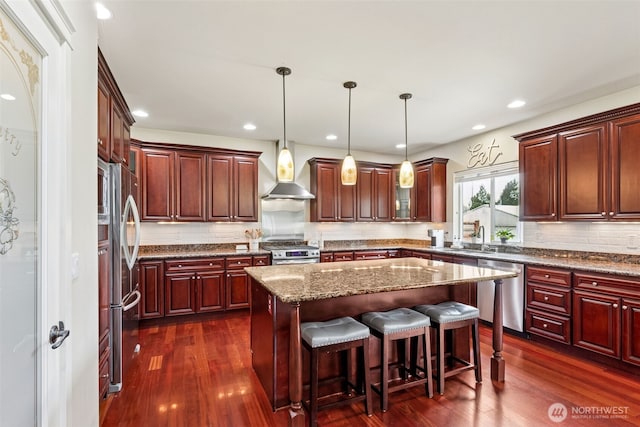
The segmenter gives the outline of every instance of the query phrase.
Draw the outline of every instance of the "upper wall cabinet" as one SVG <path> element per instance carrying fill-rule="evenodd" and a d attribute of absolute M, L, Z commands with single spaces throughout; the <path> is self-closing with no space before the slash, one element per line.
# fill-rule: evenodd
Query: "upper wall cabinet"
<path fill-rule="evenodd" d="M 413 220 L 427 222 L 446 222 L 446 169 L 447 159 L 439 158 L 432 158 L 414 163 L 414 174 L 415 178 L 414 183 L 415 203 L 412 203 L 415 207 Z"/>
<path fill-rule="evenodd" d="M 640 220 L 640 194 L 637 190 L 640 183 L 640 168 L 636 167 L 640 159 L 640 103 L 609 111 L 555 126 L 514 136 L 520 143 L 519 152 L 521 195 L 521 220 L 540 221 L 558 220 L 567 221 Z"/>
<path fill-rule="evenodd" d="M 230 155 L 208 153 L 207 158 L 207 221 L 242 221 L 253 222 L 258 220 L 258 195 L 257 191 L 258 161 L 257 156 Z"/>
<path fill-rule="evenodd" d="M 128 165 L 129 159 L 130 133 L 130 127 L 134 122 L 133 117 L 102 54 L 98 48 L 98 86 L 97 90 L 98 108 L 98 135 L 97 144 L 98 156 L 104 160 Z"/>
<path fill-rule="evenodd" d="M 317 196 L 310 201 L 311 211 L 310 220 L 315 222 L 356 221 L 425 221 L 442 222 L 446 220 L 446 159 L 435 158 L 421 161 L 414 164 L 416 178 L 414 187 L 410 189 L 401 189 L 397 182 L 399 166 L 364 162 L 358 162 L 358 178 L 356 186 L 346 186 L 341 184 L 340 174 L 341 170 L 341 159 L 313 158 L 308 161 L 311 168 L 311 192 Z"/>
<path fill-rule="evenodd" d="M 174 146 L 136 141 L 136 147 L 140 145 L 140 170 L 142 193 L 141 219 L 147 221 L 182 221 L 186 222 L 221 221 L 257 221 L 258 214 L 257 210 L 258 200 L 257 188 L 258 160 L 260 153 L 213 149 L 201 147 L 183 146 Z"/>
<path fill-rule="evenodd" d="M 395 210 L 392 206 L 392 200 L 394 200 L 393 169 L 391 165 L 385 165 L 360 162 L 357 165 L 356 204 L 356 217 L 357 221 L 375 221 L 380 222 L 391 221 Z"/>
<path fill-rule="evenodd" d="M 355 208 L 356 186 L 350 185 L 342 185 L 341 180 L 341 161 L 336 159 L 325 159 L 313 158 L 308 161 L 310 166 L 311 182 L 311 192 L 317 197 L 310 200 L 310 218 L 312 222 L 350 222 L 355 221 Z"/>

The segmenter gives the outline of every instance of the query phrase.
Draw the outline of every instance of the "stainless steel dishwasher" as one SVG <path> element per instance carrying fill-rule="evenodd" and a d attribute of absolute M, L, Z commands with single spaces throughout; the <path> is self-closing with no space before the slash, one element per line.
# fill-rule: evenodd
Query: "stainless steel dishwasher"
<path fill-rule="evenodd" d="M 503 327 L 519 332 L 524 332 L 524 265 L 496 260 L 480 259 L 478 262 L 478 267 L 483 267 L 503 270 L 516 271 L 519 276 L 512 278 L 503 280 Z M 477 289 L 477 303 L 480 313 L 480 319 L 493 323 L 493 305 L 495 289 L 495 285 L 493 281 L 478 282 Z"/>

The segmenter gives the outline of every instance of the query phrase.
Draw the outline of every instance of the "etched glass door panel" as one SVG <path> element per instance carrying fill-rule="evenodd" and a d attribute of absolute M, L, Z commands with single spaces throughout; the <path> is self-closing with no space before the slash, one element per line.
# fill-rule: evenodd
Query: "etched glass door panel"
<path fill-rule="evenodd" d="M 39 133 L 41 118 L 41 87 L 40 83 L 41 57 L 12 21 L 0 9 L 0 362 L 0 426 L 28 426 L 37 424 L 40 351 L 38 347 L 38 299 L 39 243 L 38 188 Z"/>

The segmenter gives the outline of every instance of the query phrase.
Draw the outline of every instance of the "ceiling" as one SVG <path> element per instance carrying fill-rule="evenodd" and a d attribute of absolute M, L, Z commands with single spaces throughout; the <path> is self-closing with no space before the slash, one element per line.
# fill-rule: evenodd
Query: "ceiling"
<path fill-rule="evenodd" d="M 352 92 L 351 149 L 398 155 L 404 153 L 394 145 L 404 142 L 404 103 L 398 96 L 405 91 L 414 95 L 407 103 L 409 154 L 478 134 L 471 127 L 480 123 L 487 125 L 484 132 L 600 96 L 640 85 L 640 1 L 472 1 L 147 1 L 106 0 L 102 2 L 114 14 L 111 19 L 99 22 L 99 45 L 131 109 L 145 109 L 150 117 L 135 119 L 140 127 L 274 141 L 283 138 L 282 77 L 274 70 L 282 65 L 292 68 L 292 74 L 286 77 L 286 108 L 287 138 L 298 143 L 347 149 L 348 91 L 342 85 L 347 80 L 358 82 Z M 527 105 L 518 109 L 505 108 L 513 99 L 524 99 Z M 242 125 L 251 122 L 258 128 L 247 132 Z M 334 142 L 324 139 L 329 133 L 339 137 Z"/>

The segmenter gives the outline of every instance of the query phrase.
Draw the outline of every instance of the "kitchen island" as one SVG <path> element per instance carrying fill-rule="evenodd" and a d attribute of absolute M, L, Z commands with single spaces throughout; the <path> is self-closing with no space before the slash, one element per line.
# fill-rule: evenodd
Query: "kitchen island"
<path fill-rule="evenodd" d="M 469 284 L 480 281 L 495 280 L 495 292 L 493 328 L 493 353 L 491 361 L 491 379 L 504 382 L 505 361 L 502 357 L 502 279 L 515 277 L 517 273 L 414 258 L 397 258 L 376 260 L 259 267 L 249 267 L 245 269 L 251 277 L 251 346 L 253 367 L 274 409 L 290 404 L 291 425 L 304 425 L 304 413 L 301 405 L 303 385 L 303 356 L 301 347 L 300 322 L 321 321 L 343 316 L 356 316 L 369 311 L 383 311 L 401 307 L 412 307 L 419 304 L 434 304 L 453 299 L 466 303 L 470 303 Z M 457 340 L 456 354 L 468 352 L 468 340 Z M 337 369 L 335 365 L 324 367 L 325 373 Z"/>

